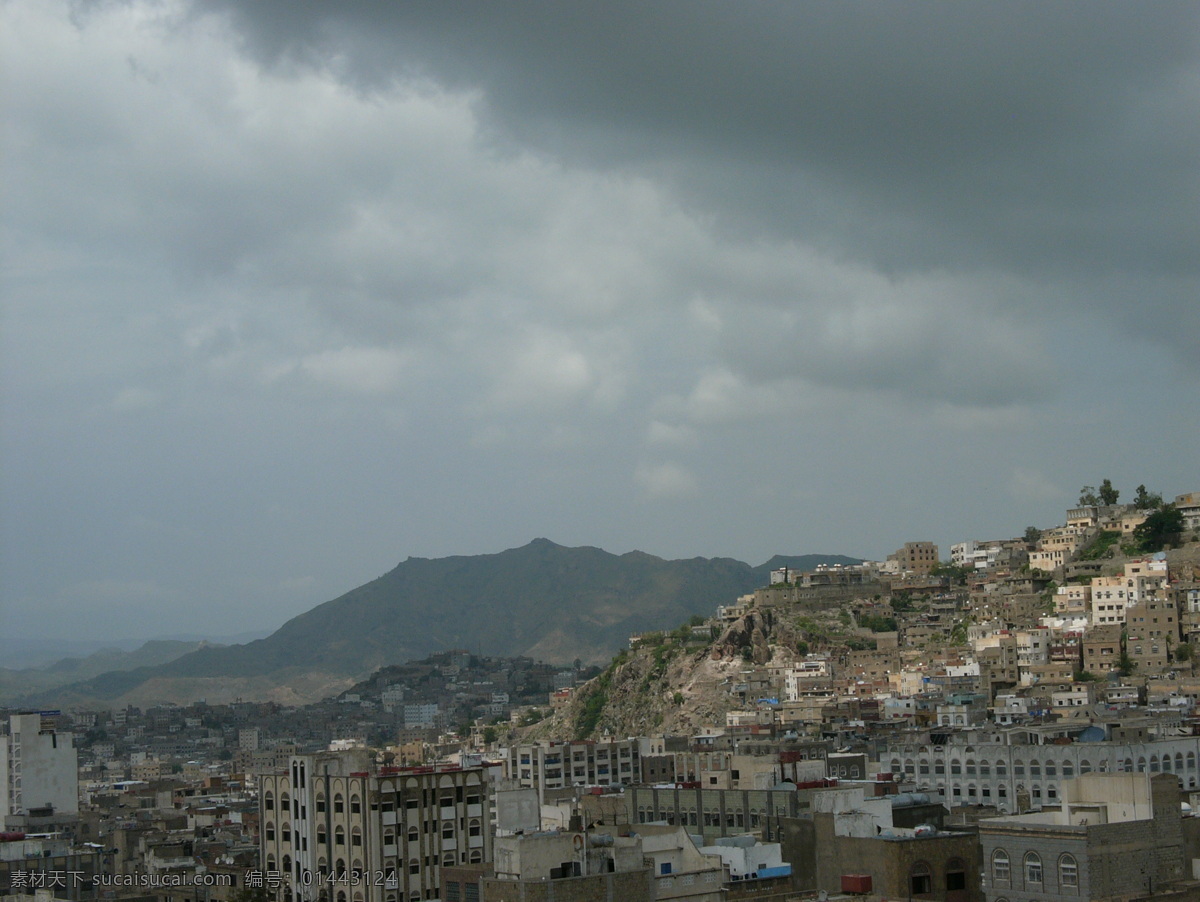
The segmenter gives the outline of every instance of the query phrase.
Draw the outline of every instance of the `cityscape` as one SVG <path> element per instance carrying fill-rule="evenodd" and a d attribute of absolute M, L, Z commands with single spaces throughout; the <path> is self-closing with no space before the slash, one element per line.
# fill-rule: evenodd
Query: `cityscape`
<path fill-rule="evenodd" d="M 1048 2 L 965 0 L 666 0 L 600 4 L 566 0 L 0 0 L 0 806 L 0 902 L 1200 902 L 1200 4 L 1193 0 Z"/>
<path fill-rule="evenodd" d="M 916 898 L 941 900 L 1194 898 L 1200 887 L 1190 863 L 1200 859 L 1200 676 L 1193 668 L 1200 637 L 1200 491 L 1164 498 L 1143 488 L 1126 505 L 1106 479 L 1099 491 L 1087 486 L 1061 523 L 1008 538 L 956 542 L 945 557 L 933 542 L 907 541 L 885 560 L 771 569 L 765 584 L 671 630 L 634 634 L 607 666 L 561 665 L 454 650 L 383 668 L 334 696 L 298 707 L 267 701 L 9 711 L 0 760 L 4 781 L 0 890 L 8 898 L 159 900 L 166 902 L 357 902 L 638 899 Z"/>

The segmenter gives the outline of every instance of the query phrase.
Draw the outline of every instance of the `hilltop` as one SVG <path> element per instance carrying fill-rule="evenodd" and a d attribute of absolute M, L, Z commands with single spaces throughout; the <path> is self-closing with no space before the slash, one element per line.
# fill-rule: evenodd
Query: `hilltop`
<path fill-rule="evenodd" d="M 456 647 L 487 655 L 522 656 L 553 662 L 605 663 L 634 634 L 673 626 L 695 614 L 708 615 L 712 610 L 767 582 L 770 569 L 780 566 L 813 567 L 820 563 L 855 563 L 856 559 L 835 555 L 779 556 L 757 567 L 729 558 L 666 560 L 638 551 L 617 555 L 592 547 L 569 548 L 538 538 L 524 546 L 495 554 L 434 559 L 410 558 L 386 574 L 288 621 L 269 637 L 243 645 L 202 648 L 163 664 L 110 672 L 25 699 L 30 704 L 53 705 L 185 703 L 200 696 L 215 702 L 237 699 L 304 703 L 342 691 L 380 667 L 417 659 Z"/>

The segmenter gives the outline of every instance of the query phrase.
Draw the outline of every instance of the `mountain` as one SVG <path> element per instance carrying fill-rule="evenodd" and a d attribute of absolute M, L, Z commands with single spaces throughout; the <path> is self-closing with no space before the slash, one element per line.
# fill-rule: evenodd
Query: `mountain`
<path fill-rule="evenodd" d="M 340 691 L 378 667 L 420 658 L 437 651 L 459 648 L 496 656 L 525 656 L 553 662 L 603 663 L 635 633 L 674 627 L 695 614 L 710 615 L 716 607 L 766 583 L 771 567 L 858 562 L 842 556 L 777 557 L 757 568 L 729 558 L 666 560 L 637 551 L 618 556 L 594 547 L 569 548 L 538 538 L 527 545 L 495 554 L 434 559 L 410 558 L 385 575 L 290 620 L 269 637 L 243 645 L 202 648 L 164 664 L 104 674 L 29 700 L 41 704 L 184 702 L 202 696 L 213 702 L 235 698 L 272 698 L 290 703 Z"/>
<path fill-rule="evenodd" d="M 0 668 L 0 704 L 7 704 L 21 697 L 92 678 L 108 672 L 158 665 L 171 661 L 202 647 L 205 643 L 198 641 L 151 640 L 130 652 L 117 648 L 105 648 L 84 657 L 64 657 L 42 667 Z"/>

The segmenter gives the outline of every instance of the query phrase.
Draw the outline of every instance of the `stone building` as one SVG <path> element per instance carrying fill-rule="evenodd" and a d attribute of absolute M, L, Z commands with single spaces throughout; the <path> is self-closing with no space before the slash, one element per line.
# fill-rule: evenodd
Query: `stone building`
<path fill-rule="evenodd" d="M 1032 902 L 1049 898 L 1118 899 L 1154 896 L 1184 878 L 1184 847 L 1178 784 L 1172 776 L 1131 773 L 1095 773 L 1063 782 L 1061 807 L 1037 813 L 983 820 L 978 825 L 983 858 L 985 895 L 988 902 Z"/>

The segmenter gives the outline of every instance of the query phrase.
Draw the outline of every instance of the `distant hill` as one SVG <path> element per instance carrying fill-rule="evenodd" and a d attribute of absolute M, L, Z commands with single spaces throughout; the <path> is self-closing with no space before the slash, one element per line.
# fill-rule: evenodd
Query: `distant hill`
<path fill-rule="evenodd" d="M 203 646 L 205 642 L 195 641 L 152 640 L 131 651 L 114 648 L 106 648 L 83 657 L 65 657 L 41 667 L 13 668 L 0 668 L 0 704 L 8 704 L 20 698 L 96 677 L 104 673 L 158 665 L 174 660 Z"/>
<path fill-rule="evenodd" d="M 604 663 L 634 633 L 674 627 L 694 614 L 706 615 L 767 582 L 770 569 L 783 565 L 809 569 L 820 563 L 857 563 L 857 559 L 833 555 L 777 557 L 757 568 L 729 558 L 668 561 L 639 551 L 616 555 L 591 547 L 569 548 L 538 538 L 527 545 L 495 554 L 434 559 L 410 558 L 385 575 L 288 621 L 269 637 L 243 645 L 202 648 L 164 664 L 104 674 L 28 700 L 43 704 L 184 702 L 202 696 L 215 703 L 224 696 L 300 701 L 341 690 L 381 666 L 422 658 L 437 651 L 458 648 L 495 656 L 525 656 L 550 662 Z"/>

